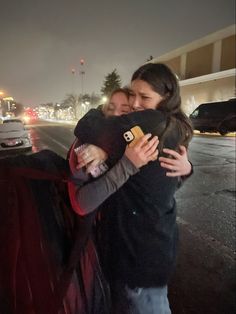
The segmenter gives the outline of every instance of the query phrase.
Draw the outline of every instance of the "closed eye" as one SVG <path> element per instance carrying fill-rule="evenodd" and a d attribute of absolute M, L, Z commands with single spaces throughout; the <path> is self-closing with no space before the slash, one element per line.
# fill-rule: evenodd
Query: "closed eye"
<path fill-rule="evenodd" d="M 129 97 L 134 97 L 136 95 L 132 92 L 129 92 Z"/>

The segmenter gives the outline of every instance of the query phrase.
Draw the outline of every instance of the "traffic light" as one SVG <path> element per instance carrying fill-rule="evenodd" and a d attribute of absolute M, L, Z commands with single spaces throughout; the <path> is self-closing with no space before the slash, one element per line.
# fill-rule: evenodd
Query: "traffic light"
<path fill-rule="evenodd" d="M 84 65 L 84 61 L 85 62 L 83 58 L 81 58 L 80 61 L 80 65 Z"/>

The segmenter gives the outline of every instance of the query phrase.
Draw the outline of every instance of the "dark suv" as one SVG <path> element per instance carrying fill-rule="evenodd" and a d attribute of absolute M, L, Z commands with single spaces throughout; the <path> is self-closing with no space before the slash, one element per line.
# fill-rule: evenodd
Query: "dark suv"
<path fill-rule="evenodd" d="M 231 132 L 236 132 L 236 97 L 227 101 L 218 102 L 201 104 L 194 110 L 190 116 L 194 129 L 199 131 L 203 133 L 204 132 L 218 132 L 222 135 L 228 134 L 226 133 Z"/>

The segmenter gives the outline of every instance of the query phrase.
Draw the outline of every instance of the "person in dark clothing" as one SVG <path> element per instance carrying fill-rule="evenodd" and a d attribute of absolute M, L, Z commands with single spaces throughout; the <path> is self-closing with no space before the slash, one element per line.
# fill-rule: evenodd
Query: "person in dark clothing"
<path fill-rule="evenodd" d="M 84 178 L 71 175 L 71 157 L 68 161 L 50 150 L 45 150 L 31 155 L 20 155 L 15 157 L 0 159 L 0 191 L 1 197 L 0 212 L 1 216 L 0 233 L 1 244 L 0 249 L 0 313 L 9 314 L 29 314 L 33 312 L 39 314 L 49 313 L 54 314 L 109 314 L 109 300 L 106 287 L 97 257 L 96 249 L 90 236 L 91 228 L 96 212 L 94 211 L 85 217 L 78 216 L 72 209 L 71 203 L 68 192 L 68 186 L 73 181 L 83 191 Z M 115 169 L 111 170 L 111 177 L 113 172 L 119 170 L 119 164 L 132 164 L 131 152 L 128 157 L 123 156 L 123 161 L 118 162 Z M 146 161 L 142 158 L 142 164 L 148 163 L 149 158 L 157 158 L 156 143 Z M 130 148 L 136 156 L 135 149 Z M 127 178 L 131 175 L 131 171 L 128 172 Z M 136 172 L 136 167 L 132 166 Z M 152 142 L 156 142 L 155 138 Z"/>
<path fill-rule="evenodd" d="M 188 159 L 187 151 L 185 146 L 179 146 L 179 153 L 174 150 L 167 149 L 166 152 L 168 154 L 168 158 L 164 157 L 159 158 L 161 166 L 169 170 L 166 173 L 167 176 L 175 177 L 173 176 L 179 176 L 182 181 L 189 177 L 193 172 L 193 167 L 191 163 Z M 127 87 L 114 89 L 108 100 L 104 105 L 100 107 L 105 116 L 118 116 L 129 113 L 133 111 L 129 103 L 130 93 L 130 89 Z M 77 151 L 77 161 L 78 163 L 77 168 L 79 169 L 86 165 L 87 172 L 89 172 L 95 167 L 99 165 L 108 158 L 106 152 L 100 148 L 94 145 L 90 144 L 86 144 L 80 152 Z"/>
<path fill-rule="evenodd" d="M 10 167 L 6 167 L 6 163 L 1 163 L 1 182 L 6 193 L 11 193 L 14 206 L 8 200 L 3 206 L 6 220 L 10 209 L 16 215 L 20 214 L 20 218 L 15 221 L 18 225 L 17 230 L 24 230 L 23 235 L 19 237 L 21 245 L 19 250 L 16 234 L 11 234 L 11 230 L 6 227 L 1 228 L 1 237 L 9 239 L 11 251 L 2 247 L 0 251 L 3 263 L 1 274 L 0 295 L 4 300 L 7 295 L 8 306 L 11 302 L 12 313 L 21 313 L 22 308 L 26 314 L 34 305 L 34 310 L 38 313 L 46 313 L 50 307 L 50 313 L 58 313 L 58 302 L 66 304 L 59 291 L 59 302 L 57 298 L 57 289 L 58 279 L 70 265 L 71 253 L 74 245 L 74 216 L 69 209 L 69 217 L 65 219 L 68 195 L 59 193 L 60 189 L 53 184 L 43 190 L 48 192 L 46 198 L 38 194 L 45 185 L 45 180 L 58 180 L 62 182 L 68 179 L 68 174 L 64 178 L 62 169 L 68 172 L 68 166 L 50 153 L 46 155 L 42 152 L 19 160 L 18 168 L 14 161 Z M 89 184 L 96 187 L 107 177 L 109 183 L 104 185 L 113 187 L 101 197 L 97 203 L 93 202 L 89 210 L 91 212 L 112 193 L 115 197 L 116 191 L 122 184 L 125 186 L 132 178 L 144 176 L 149 173 L 142 173 L 123 156 L 127 142 L 123 140 L 123 132 L 129 130 L 133 125 L 140 124 L 145 134 L 153 130 L 153 134 L 161 135 L 167 124 L 167 116 L 165 112 L 151 109 L 144 112 L 136 112 L 121 118 L 115 117 L 119 120 L 105 119 L 96 111 L 86 117 L 77 125 L 75 132 L 78 137 L 79 143 L 93 143 L 103 148 L 109 154 L 111 170 L 101 178 L 94 180 Z M 102 219 L 101 238 L 107 248 L 107 237 L 110 232 L 105 232 L 107 219 Z M 168 137 L 164 142 L 171 148 L 177 148 L 180 136 L 176 134 L 170 141 Z M 88 308 L 82 310 L 78 306 L 74 308 L 69 306 L 63 310 L 70 313 L 90 313 Z M 26 171 L 27 168 L 35 167 L 35 159 L 39 158 L 39 170 L 43 172 Z M 82 193 L 86 188 L 77 177 L 76 185 Z M 109 262 L 111 255 L 111 246 L 103 255 Z M 60 169 L 58 178 L 56 171 L 50 178 L 50 170 L 54 169 L 55 165 Z M 145 142 L 139 143 L 140 147 L 149 145 L 148 139 L 150 135 L 146 135 Z M 122 179 L 118 185 L 117 177 L 122 171 Z M 148 181 L 139 178 L 140 187 Z M 30 247 L 34 245 L 35 249 L 31 259 Z M 27 214 L 31 214 L 28 224 L 24 225 L 24 221 L 27 221 Z M 10 270 L 8 265 L 9 260 L 14 264 Z M 36 264 L 41 266 L 40 271 L 35 269 Z M 52 195 L 55 195 L 56 202 L 52 201 Z M 49 220 L 46 216 L 49 211 L 51 215 Z M 80 195 L 76 195 L 81 206 Z M 93 128 L 97 129 L 93 135 L 91 131 Z M 68 274 L 74 277 L 74 271 Z M 115 285 L 110 280 L 112 289 Z M 128 190 L 129 194 L 132 190 L 132 186 Z M 33 231 L 29 238 L 29 230 Z M 78 276 L 74 285 L 78 284 Z M 15 281 L 19 284 L 11 286 Z M 32 218 L 35 224 L 30 224 Z M 103 205 L 106 207 L 110 200 Z M 49 189 L 55 193 L 48 193 Z M 11 218 L 8 224 L 12 225 Z M 110 278 L 109 271 L 106 276 Z M 25 167 L 24 161 L 29 166 Z M 62 188 L 66 191 L 65 184 Z M 10 241 L 12 237 L 16 241 Z M 94 123 L 90 124 L 91 118 Z M 33 165 L 29 164 L 32 159 Z M 90 204 L 84 203 L 85 207 Z M 111 220 L 112 225 L 115 220 Z M 5 286 L 9 287 L 6 291 Z M 146 199 L 146 190 L 144 194 Z M 60 206 L 64 207 L 63 211 Z"/>
<path fill-rule="evenodd" d="M 176 204 L 174 196 L 175 192 L 178 187 L 178 178 L 166 176 L 166 172 L 156 160 L 149 163 L 132 176 L 114 193 L 100 206 L 100 222 L 99 239 L 101 244 L 100 249 L 100 255 L 105 273 L 111 287 L 112 299 L 112 313 L 161 313 L 170 313 L 167 295 L 167 285 L 175 265 L 178 234 L 176 220 Z M 91 143 L 102 147 L 102 143 L 106 142 L 104 149 L 110 157 L 110 162 L 115 163 L 124 150 L 125 142 L 120 143 L 118 139 L 132 126 L 139 125 L 145 133 L 150 133 L 158 136 L 160 143 L 158 147 L 161 157 L 165 158 L 166 149 L 178 150 L 179 144 L 187 147 L 192 135 L 192 129 L 188 119 L 181 110 L 181 99 L 179 93 L 179 86 L 175 76 L 165 64 L 146 64 L 138 69 L 133 75 L 131 83 L 131 105 L 135 111 L 125 116 L 105 118 L 95 110 L 82 118 L 75 129 L 76 136 L 84 143 Z M 97 134 L 104 133 L 95 144 L 93 137 L 93 133 Z"/>

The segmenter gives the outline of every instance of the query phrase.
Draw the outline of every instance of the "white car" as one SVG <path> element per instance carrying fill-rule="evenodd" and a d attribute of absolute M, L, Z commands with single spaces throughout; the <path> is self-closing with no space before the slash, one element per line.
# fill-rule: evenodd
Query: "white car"
<path fill-rule="evenodd" d="M 3 151 L 18 149 L 30 149 L 32 148 L 32 144 L 27 130 L 26 130 L 24 125 L 22 121 L 18 119 L 2 119 L 0 123 L 0 152 Z"/>

